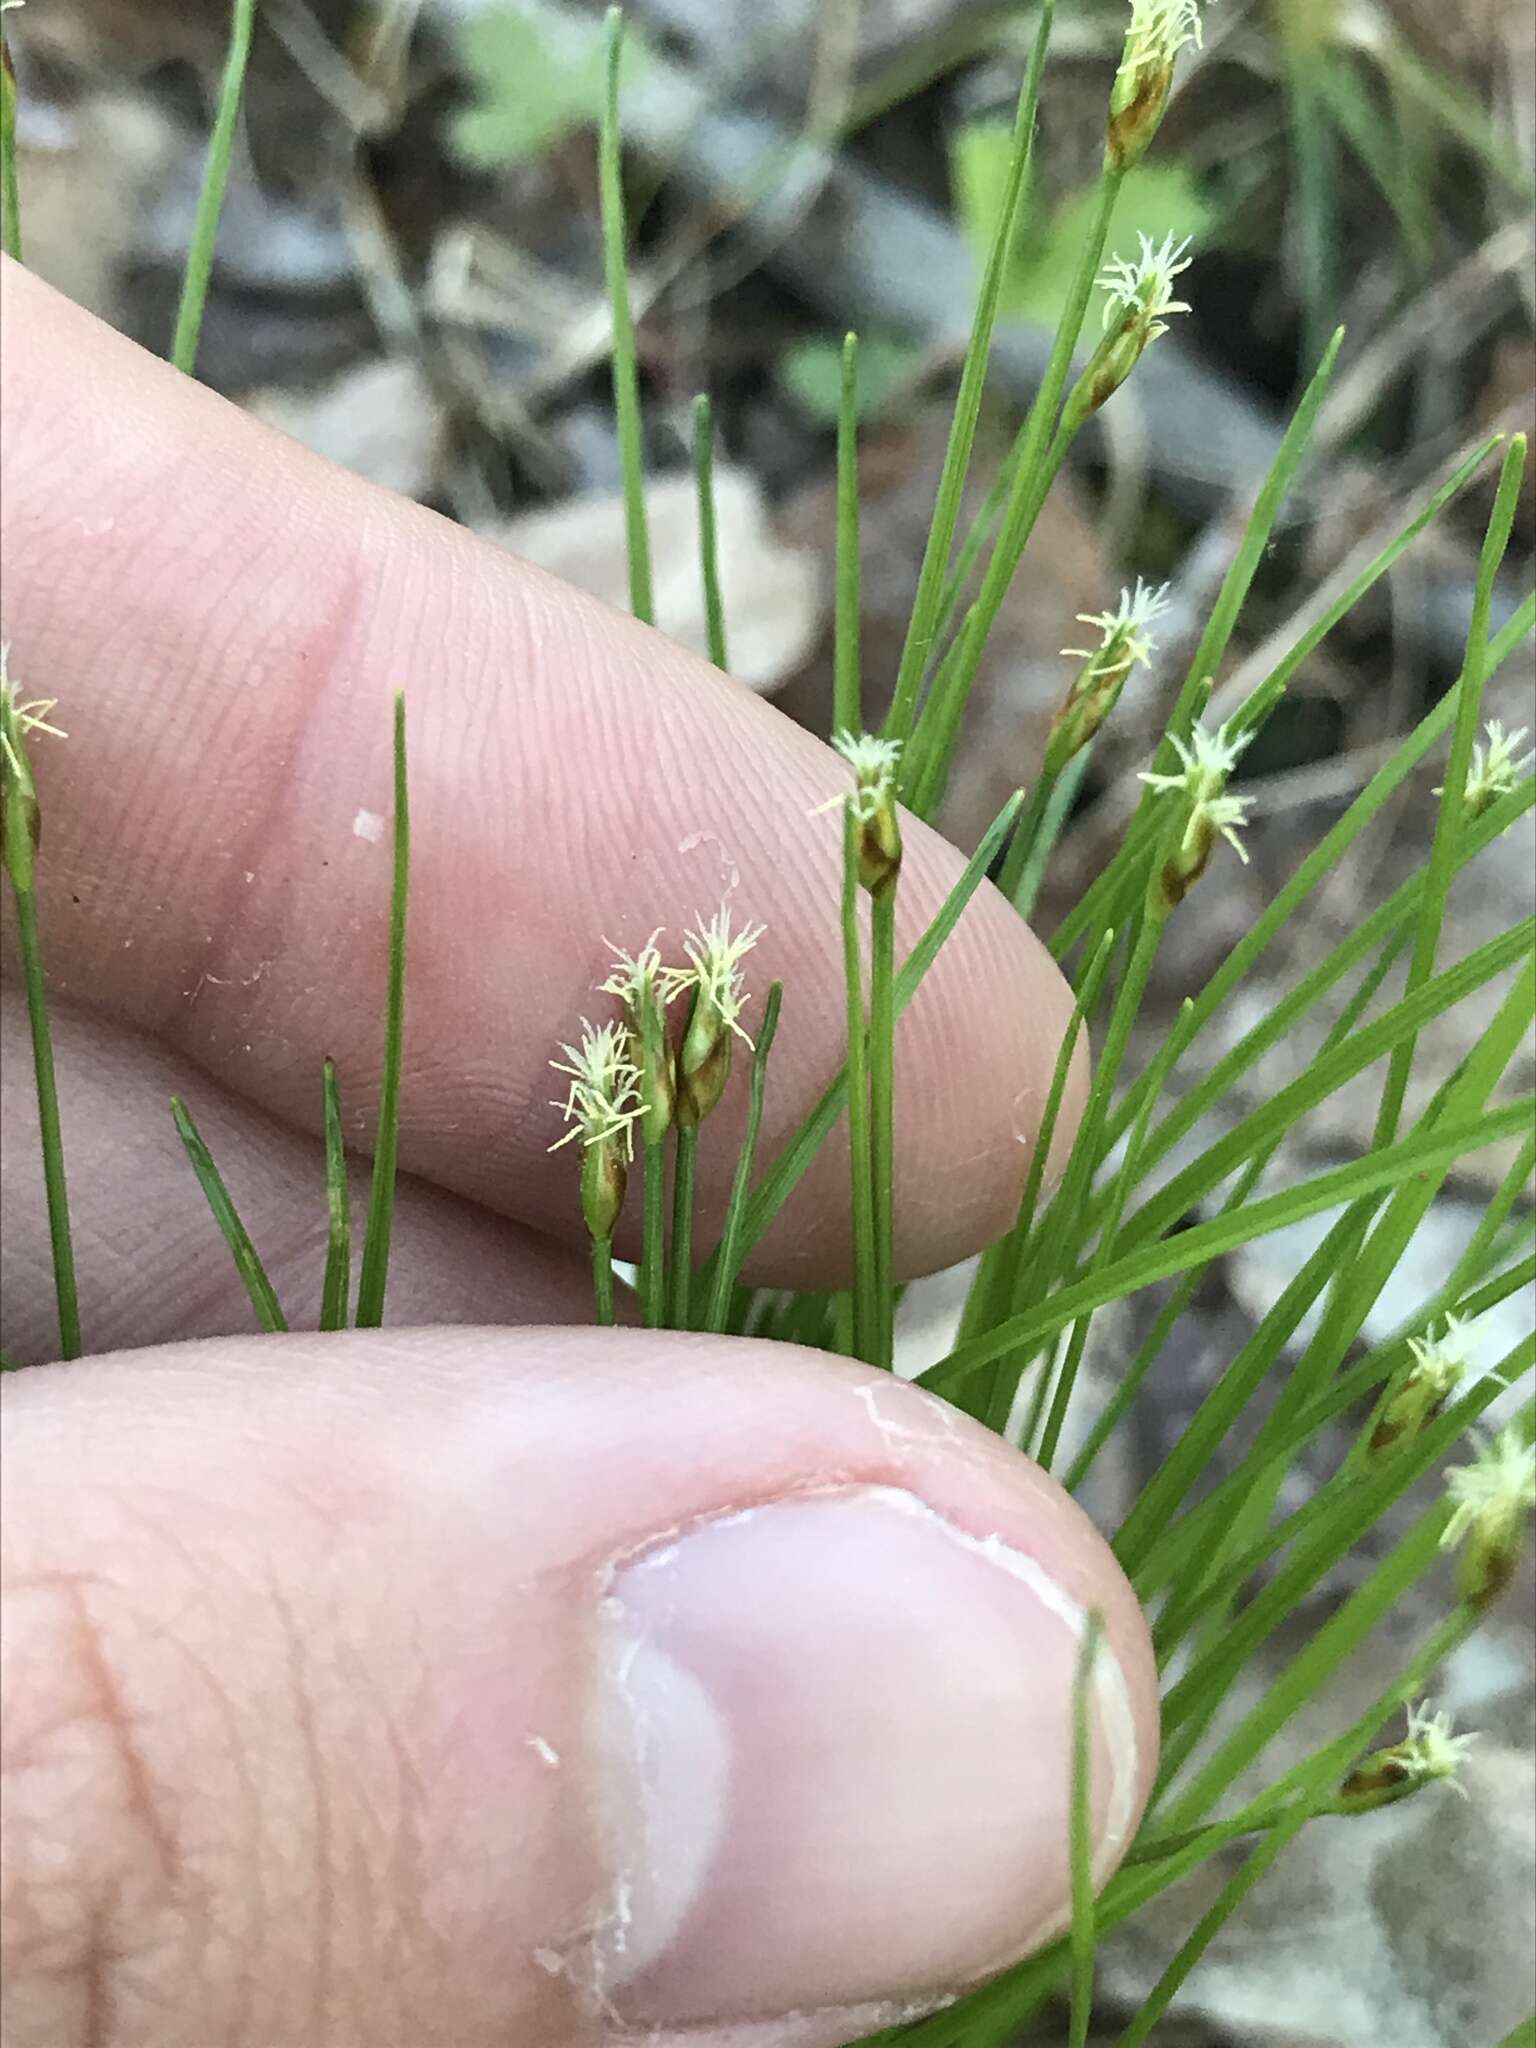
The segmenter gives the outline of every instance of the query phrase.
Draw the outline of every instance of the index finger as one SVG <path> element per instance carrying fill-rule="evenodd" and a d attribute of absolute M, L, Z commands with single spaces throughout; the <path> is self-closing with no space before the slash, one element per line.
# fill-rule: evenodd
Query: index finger
<path fill-rule="evenodd" d="M 413 830 L 402 1163 L 535 1226 L 580 1233 L 572 1162 L 546 1151 L 559 1127 L 547 1061 L 593 1004 L 610 942 L 634 948 L 657 926 L 680 930 L 728 896 L 737 917 L 764 923 L 752 986 L 785 983 L 783 1022 L 773 1054 L 763 1157 L 793 1130 L 844 1057 L 839 825 L 815 808 L 847 785 L 842 763 L 752 694 L 668 641 L 441 519 L 314 458 L 112 333 L 10 263 L 5 266 L 3 603 L 14 671 L 29 693 L 59 698 L 69 741 L 36 746 L 46 836 L 39 877 L 48 961 L 59 989 L 169 1041 L 228 1084 L 300 1126 L 317 1123 L 319 1059 L 331 1054 L 365 1129 L 379 1075 L 389 889 L 390 697 L 402 685 L 409 696 Z M 1060 975 L 1009 905 L 984 885 L 899 1025 L 896 1054 L 897 1263 L 906 1274 L 952 1261 L 1000 1233 L 1012 1216 L 1071 999 Z M 760 1277 L 825 1286 L 845 1272 L 849 1247 L 843 1154 L 828 1145 L 765 1247 Z M 910 821 L 899 896 L 898 947 L 909 949 L 961 872 L 958 853 Z M 701 1148 L 701 1201 L 718 1204 L 735 1151 L 725 1115 Z"/>

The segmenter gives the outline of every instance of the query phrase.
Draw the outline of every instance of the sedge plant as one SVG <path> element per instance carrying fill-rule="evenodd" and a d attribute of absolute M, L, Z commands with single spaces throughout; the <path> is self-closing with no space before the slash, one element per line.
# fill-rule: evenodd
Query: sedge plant
<path fill-rule="evenodd" d="M 1240 1247 L 1312 1217 L 1333 1219 L 1109 1535 L 1151 1618 L 1163 1679 L 1164 1764 L 1124 1865 L 1094 1896 L 1086 1700 L 1099 1628 L 1085 1625 L 1074 1697 L 1070 1931 L 937 2014 L 874 2037 L 885 2048 L 1000 2048 L 1057 2000 L 1073 2043 L 1089 2038 L 1097 1946 L 1221 1850 L 1247 1850 L 1120 2037 L 1123 2048 L 1147 2040 L 1221 1929 L 1299 1834 L 1323 1818 L 1365 1828 L 1385 1804 L 1451 1796 L 1470 1741 L 1425 1696 L 1447 1658 L 1507 1592 L 1536 1497 L 1535 1342 L 1494 1355 L 1481 1318 L 1531 1285 L 1532 1097 L 1510 1094 L 1507 1078 L 1536 1012 L 1531 920 L 1458 955 L 1449 893 L 1536 802 L 1526 736 L 1483 714 L 1486 688 L 1536 624 L 1536 599 L 1494 631 L 1494 598 L 1527 457 L 1522 437 L 1476 449 L 1424 496 L 1383 551 L 1219 721 L 1208 710 L 1263 556 L 1291 495 L 1340 350 L 1325 346 L 1268 476 L 1244 480 L 1248 520 L 1141 775 L 1141 794 L 1116 848 L 1047 938 L 1076 999 L 1011 1228 L 978 1260 L 950 1349 L 921 1375 L 931 1392 L 1018 1444 L 1078 1492 L 1154 1390 L 1203 1277 Z M 834 736 L 846 783 L 824 820 L 841 839 L 847 1059 L 799 1127 L 771 1158 L 760 1153 L 775 1028 L 794 987 L 754 987 L 751 900 L 707 907 L 687 932 L 621 953 L 552 1057 L 573 1205 L 591 1243 L 595 1320 L 616 1320 L 615 1233 L 627 1202 L 639 1208 L 636 1312 L 648 1325 L 783 1339 L 894 1367 L 897 1357 L 895 1046 L 906 1006 L 976 892 L 996 885 L 1022 911 L 1033 905 L 1093 746 L 1126 692 L 1149 686 L 1165 592 L 1142 577 L 1087 616 L 1033 787 L 1010 798 L 912 951 L 895 946 L 904 812 L 930 818 L 941 800 L 979 665 L 1046 498 L 1079 433 L 1199 291 L 1198 250 L 1173 241 L 1104 248 L 1125 174 L 1154 147 L 1181 50 L 1201 37 L 1199 0 L 1134 0 L 1106 111 L 1099 197 L 1040 385 L 993 495 L 965 534 L 960 519 L 1004 271 L 1029 199 L 1030 150 L 1052 24 L 1047 0 L 1020 90 L 1009 177 L 981 281 L 925 551 L 882 728 L 863 715 L 855 337 L 846 342 L 838 433 Z M 1250 751 L 1301 664 L 1449 506 L 1490 473 L 1496 478 L 1460 673 L 1294 869 L 1149 1052 L 1139 1030 L 1168 929 L 1237 861 L 1263 788 L 1243 781 Z M 327 1256 L 322 1302 L 281 1304 L 187 1105 L 172 1105 L 177 1127 L 262 1328 L 378 1322 L 384 1313 L 406 1026 L 410 832 L 404 703 L 396 700 L 393 887 L 373 1184 L 356 1282 L 338 1075 L 324 1068 Z M 31 756 L 60 730 L 6 678 L 0 690 L 6 869 L 26 978 L 63 1357 L 82 1348 L 35 879 L 42 811 Z M 619 93 L 622 10 L 610 12 L 599 177 L 633 610 L 651 612 L 640 380 L 628 293 Z M 844 1128 L 855 1268 L 842 1295 L 753 1290 L 742 1272 L 818 1151 Z M 1375 854 L 1387 814 L 1407 809 L 1422 850 L 1408 877 L 1211 1055 L 1212 1030 L 1259 981 L 1284 934 L 1330 877 Z M 1515 1148 L 1466 1250 L 1387 1331 L 1382 1296 L 1448 1178 L 1494 1147 Z M 251 9 L 240 4 L 175 350 L 191 367 Z M 1275 1169 L 1367 1073 L 1381 1090 L 1371 1143 L 1357 1158 L 1286 1180 Z M 1100 1310 L 1164 1288 L 1149 1334 L 1106 1398 L 1085 1403 L 1084 1362 Z M 1380 1678 L 1364 1711 L 1282 1768 L 1283 1737 L 1341 1670 L 1360 1663 Z M 710 654 L 724 667 L 729 643 L 716 561 L 708 398 L 696 406 L 694 444 Z M 740 1122 L 714 1114 L 731 1090 L 745 1098 L 724 1217 L 696 1214 L 699 1159 Z M 1320 1051 L 1293 1079 L 1240 1110 L 1242 1088 L 1279 1045 L 1326 1016 Z M 1466 1055 L 1421 1105 L 1426 1026 L 1478 1004 Z M 1053 1190 L 1045 1173 L 1074 1055 L 1095 1056 L 1081 1124 Z M 1423 1581 L 1439 1588 L 1440 1619 L 1405 1648 L 1392 1617 Z M 8 240 L 20 242 L 9 72 L 0 140 Z M 1315 1592 L 1349 1581 L 1316 1621 Z"/>

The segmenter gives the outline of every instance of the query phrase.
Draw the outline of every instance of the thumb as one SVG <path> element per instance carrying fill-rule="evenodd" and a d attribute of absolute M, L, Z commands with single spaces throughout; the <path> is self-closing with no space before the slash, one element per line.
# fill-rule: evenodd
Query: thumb
<path fill-rule="evenodd" d="M 627 1332 L 447 1330 L 217 1341 L 24 1374 L 5 1387 L 3 1948 L 6 2039 L 15 2048 L 431 2048 L 566 2048 L 624 2037 L 822 2048 L 949 1994 L 1056 1932 L 1066 1916 L 1071 1681 L 1086 1611 L 1104 1610 L 1108 1649 L 1098 1665 L 1091 1783 L 1102 1876 L 1129 1839 L 1155 1762 L 1154 1683 L 1146 1634 L 1126 1583 L 1084 1517 L 1033 1466 L 917 1389 L 791 1349 Z"/>

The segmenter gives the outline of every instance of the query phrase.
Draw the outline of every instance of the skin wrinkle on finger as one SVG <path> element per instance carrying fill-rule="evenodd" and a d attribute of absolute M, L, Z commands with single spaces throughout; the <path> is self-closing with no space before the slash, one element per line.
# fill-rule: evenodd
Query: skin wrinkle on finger
<path fill-rule="evenodd" d="M 405 2040 L 381 2015 L 407 2014 L 413 2041 L 451 2040 L 456 2048 L 589 2048 L 603 2030 L 573 2009 L 570 1986 L 537 1960 L 596 1930 L 607 1890 L 592 1834 L 582 1739 L 590 1681 L 590 1617 L 617 1561 L 747 1508 L 893 1486 L 970 1543 L 998 1542 L 1031 1559 L 1076 1609 L 1099 1605 L 1131 1691 L 1144 1770 L 1155 1763 L 1155 1692 L 1144 1626 L 1100 1539 L 1046 1477 L 916 1388 L 880 1380 L 877 1415 L 869 1372 L 795 1351 L 639 1333 L 469 1330 L 371 1332 L 174 1348 L 15 1377 L 6 1387 L 7 1578 L 101 1555 L 154 1603 L 186 1572 L 219 1578 L 159 1621 L 222 1687 L 274 1841 L 289 1841 L 288 1859 L 268 1876 L 257 1996 L 237 2048 L 297 2038 L 286 1997 L 308 2010 L 313 1985 L 289 1960 L 313 1939 L 313 1913 L 290 1873 L 313 1866 L 313 1804 L 292 1806 L 282 1777 L 317 1746 L 331 1804 L 332 1859 L 351 1874 L 337 1892 L 333 1988 L 353 2026 L 332 2022 L 326 2048 Z M 810 2015 L 783 2029 L 629 2033 L 656 2048 L 828 2048 L 854 2029 Z M 168 1700 L 151 1698 L 142 1723 L 149 1767 L 178 1795 L 203 1771 L 197 1731 L 178 1727 Z M 267 1584 L 276 1575 L 314 1716 L 308 1750 Z M 203 2048 L 195 2009 L 156 2048 Z M 144 1569 L 139 1552 L 170 1532 L 176 1569 Z M 405 1801 L 415 1800 L 405 1869 L 396 1872 Z M 244 1863 L 226 1840 L 225 1885 Z M 136 1684 L 169 1682 L 158 1661 Z M 388 1794 L 377 1828 L 372 1785 Z M 530 1737 L 559 1755 L 552 1770 Z M 396 1929 L 383 1949 L 368 1929 Z M 183 1815 L 181 1839 L 203 1839 Z"/>
<path fill-rule="evenodd" d="M 296 1124 L 315 1127 L 313 1072 L 323 1049 L 337 1058 L 356 1135 L 364 1134 L 378 1078 L 390 848 L 355 836 L 358 808 L 389 812 L 389 693 L 404 684 L 411 700 L 413 858 L 403 1155 L 409 1169 L 527 1220 L 571 1231 L 578 1211 L 568 1161 L 545 1156 L 555 1129 L 545 1062 L 593 999 L 605 948 L 713 911 L 684 843 L 712 834 L 742 878 L 732 907 L 770 928 L 751 965 L 757 1007 L 775 975 L 787 991 L 770 1086 L 764 1156 L 773 1154 L 836 1067 L 844 1027 L 838 919 L 840 834 L 814 810 L 845 781 L 834 757 L 757 698 L 662 639 L 426 513 L 332 469 L 228 409 L 7 268 L 5 617 L 17 673 L 64 699 L 72 738 L 37 758 L 49 855 L 41 868 L 46 952 L 60 988 L 165 1037 L 229 1084 Z M 1027 1163 L 1010 1115 L 1022 1086 L 1042 1089 L 1071 1003 L 1056 970 L 1000 899 L 984 886 L 898 1031 L 898 1256 L 909 1271 L 954 1259 L 1007 1225 Z M 830 1281 L 846 1244 L 844 1152 L 830 1143 L 773 1246 L 777 1277 Z M 942 902 L 959 857 L 913 822 L 899 901 L 903 950 Z M 739 1087 L 702 1148 L 704 1215 L 719 1211 L 744 1108 Z M 82 497 L 111 530 L 80 540 Z"/>
<path fill-rule="evenodd" d="M 327 1245 L 324 1147 L 279 1125 L 150 1041 L 57 1002 L 53 1018 L 85 1333 L 94 1351 L 249 1331 L 251 1306 L 166 1109 L 172 1093 L 186 1096 L 294 1327 L 314 1327 Z M 409 1176 L 398 1187 L 389 1308 L 401 1322 L 587 1322 L 591 1314 L 591 1282 L 585 1263 L 565 1249 Z M 8 986 L 0 991 L 0 1113 L 6 1136 L 0 1151 L 0 1335 L 8 1352 L 29 1364 L 51 1357 L 57 1340 L 48 1225 L 36 1157 L 35 1105 L 21 994 Z M 368 1194 L 364 1164 L 353 1160 L 354 1228 L 360 1228 Z"/>

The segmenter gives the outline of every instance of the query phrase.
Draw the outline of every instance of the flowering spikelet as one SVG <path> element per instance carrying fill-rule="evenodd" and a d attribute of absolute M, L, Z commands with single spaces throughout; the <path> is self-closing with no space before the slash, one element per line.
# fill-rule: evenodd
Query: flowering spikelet
<path fill-rule="evenodd" d="M 1409 1707 L 1407 1731 L 1401 1742 L 1370 1754 L 1344 1782 L 1340 1793 L 1347 1799 L 1364 1799 L 1379 1805 L 1432 1781 L 1448 1781 L 1463 1798 L 1469 1796 L 1458 1780 L 1458 1771 L 1477 1735 L 1471 1733 L 1454 1735 L 1452 1716 L 1446 1712 L 1432 1712 L 1428 1700 Z"/>
<path fill-rule="evenodd" d="M 896 884 L 902 856 L 902 841 L 896 806 L 896 771 L 902 743 L 867 733 L 854 734 L 846 731 L 833 735 L 832 745 L 854 772 L 854 788 L 843 798 L 832 800 L 843 803 L 856 828 L 856 855 L 861 886 L 874 896 L 882 894 Z"/>
<path fill-rule="evenodd" d="M 1167 585 L 1154 589 L 1138 577 L 1134 591 L 1122 590 L 1118 609 L 1094 615 L 1077 614 L 1078 622 L 1094 627 L 1102 637 L 1097 650 L 1063 648 L 1062 652 L 1086 663 L 1074 681 L 1054 719 L 1047 744 L 1045 766 L 1047 773 L 1057 773 L 1097 732 L 1114 707 L 1134 665 L 1150 666 L 1154 646 L 1147 630 L 1167 608 Z"/>
<path fill-rule="evenodd" d="M 1144 154 L 1163 118 L 1172 84 L 1175 59 L 1186 45 L 1201 46 L 1202 24 L 1198 0 L 1131 0 L 1131 17 L 1111 95 L 1105 160 L 1115 169 L 1126 170 Z"/>
<path fill-rule="evenodd" d="M 1196 722 L 1188 744 L 1172 734 L 1169 739 L 1182 765 L 1178 774 L 1143 771 L 1139 778 L 1155 791 L 1180 794 L 1186 807 L 1186 823 L 1178 845 L 1165 863 L 1160 878 L 1164 901 L 1169 907 L 1178 903 L 1203 873 L 1217 836 L 1224 838 L 1246 864 L 1247 855 L 1237 835 L 1252 798 L 1227 794 L 1227 780 L 1250 736 L 1230 737 L 1225 724 L 1213 734 Z"/>
<path fill-rule="evenodd" d="M 1536 752 L 1527 752 L 1522 759 L 1519 752 L 1527 737 L 1527 728 L 1519 728 L 1507 733 L 1501 721 L 1489 720 L 1485 727 L 1485 742 L 1474 743 L 1463 793 L 1463 814 L 1469 821 L 1481 817 L 1502 797 L 1511 793 L 1520 777 L 1536 762 Z M 1443 794 L 1443 788 L 1437 787 L 1433 794 Z"/>
<path fill-rule="evenodd" d="M 1486 1606 L 1508 1585 L 1517 1563 L 1524 1517 L 1536 1504 L 1536 1448 L 1525 1442 L 1517 1425 L 1508 1426 L 1491 1442 L 1475 1438 L 1478 1454 L 1474 1463 L 1449 1469 L 1446 1490 L 1454 1509 L 1440 1540 L 1442 1549 L 1461 1549 L 1461 1592 L 1475 1610 Z"/>
<path fill-rule="evenodd" d="M 678 1060 L 677 1121 L 692 1126 L 702 1121 L 718 1103 L 729 1075 L 733 1035 L 750 1046 L 751 1040 L 739 1021 L 748 998 L 742 985 L 741 962 L 762 935 L 764 926 L 749 924 L 733 933 L 728 907 L 722 907 L 713 917 L 685 935 L 684 949 L 691 964 L 682 986 L 694 989 L 693 1005 Z"/>
<path fill-rule="evenodd" d="M 62 740 L 66 734 L 48 719 L 56 699 L 19 700 L 8 669 L 8 645 L 0 643 L 0 855 L 15 887 L 26 891 L 32 884 L 32 862 L 40 842 L 41 815 L 25 742 L 34 731 Z"/>
<path fill-rule="evenodd" d="M 1472 1335 L 1465 1321 L 1447 1313 L 1443 1336 L 1407 1339 L 1412 1365 L 1387 1399 L 1370 1438 L 1370 1451 L 1379 1452 L 1402 1440 L 1416 1437 L 1440 1412 L 1465 1375 L 1472 1357 Z"/>
<path fill-rule="evenodd" d="M 676 1087 L 675 1060 L 666 1026 L 666 1009 L 692 980 L 689 970 L 664 965 L 656 943 L 663 933 L 658 928 L 634 955 L 607 941 L 617 963 L 598 990 L 622 1000 L 630 1030 L 630 1054 L 636 1068 L 642 1136 L 647 1145 L 661 1142 L 674 1119 Z"/>
<path fill-rule="evenodd" d="M 1124 382 L 1150 344 L 1166 333 L 1170 317 L 1192 310 L 1187 302 L 1175 297 L 1175 280 L 1191 267 L 1188 236 L 1179 242 L 1169 233 L 1158 246 L 1144 233 L 1139 233 L 1136 258 L 1117 257 L 1108 262 L 1096 281 L 1105 295 L 1103 314 L 1104 337 L 1068 398 L 1063 417 L 1063 432 L 1075 432 Z"/>
<path fill-rule="evenodd" d="M 1119 70 L 1121 76 L 1171 63 L 1186 45 L 1202 46 L 1202 22 L 1198 0 L 1131 0 L 1131 17 Z"/>
<path fill-rule="evenodd" d="M 569 1079 L 565 1100 L 557 1103 L 571 1128 L 549 1148 L 552 1152 L 577 1139 L 583 1146 L 581 1194 L 584 1217 L 594 1240 L 610 1240 L 624 1196 L 634 1123 L 641 1111 L 637 1071 L 628 1054 L 628 1034 L 624 1026 L 612 1022 L 595 1029 L 583 1018 L 579 1044 L 560 1046 L 566 1060 L 549 1062 L 553 1070 Z"/>
<path fill-rule="evenodd" d="M 1106 331 L 1130 317 L 1145 329 L 1148 341 L 1167 331 L 1166 320 L 1172 315 L 1191 311 L 1189 304 L 1173 297 L 1174 280 L 1190 268 L 1193 259 L 1186 256 L 1192 237 L 1176 242 L 1170 232 L 1156 248 L 1147 234 L 1138 232 L 1138 253 L 1135 259 L 1115 258 L 1106 264 L 1097 281 L 1106 296 L 1102 322 Z"/>

